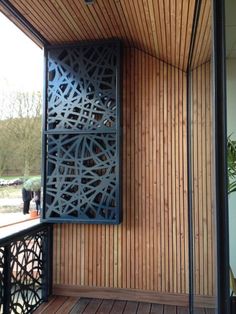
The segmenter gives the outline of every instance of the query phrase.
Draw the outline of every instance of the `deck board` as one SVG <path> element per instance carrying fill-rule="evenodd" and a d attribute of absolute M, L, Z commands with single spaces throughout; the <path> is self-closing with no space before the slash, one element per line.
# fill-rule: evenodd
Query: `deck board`
<path fill-rule="evenodd" d="M 110 313 L 111 310 L 114 304 L 114 300 L 103 300 L 99 308 L 96 313 L 97 314 L 105 314 Z"/>
<path fill-rule="evenodd" d="M 138 306 L 138 302 L 130 301 L 129 300 L 126 304 L 125 308 L 123 312 L 123 314 L 125 314 L 136 313 Z"/>
<path fill-rule="evenodd" d="M 151 309 L 150 313 L 153 314 L 163 314 L 163 309 L 164 311 L 163 305 L 159 304 L 153 304 L 151 305 Z"/>
<path fill-rule="evenodd" d="M 83 298 L 79 299 L 73 308 L 70 312 L 70 314 L 76 314 L 83 313 L 83 312 L 92 299 L 86 298 Z"/>
<path fill-rule="evenodd" d="M 49 306 L 44 310 L 42 310 L 44 311 L 39 313 L 49 314 L 56 313 L 57 313 L 66 301 L 68 298 L 69 297 L 60 296 L 56 296 L 53 301 L 54 302 L 50 302 Z"/>
<path fill-rule="evenodd" d="M 120 313 L 123 313 L 123 311 L 125 307 L 127 302 L 125 301 L 115 301 L 111 311 L 110 313 L 115 313 L 113 314 L 118 313 L 116 314 Z"/>
<path fill-rule="evenodd" d="M 50 297 L 48 301 L 48 302 L 43 303 L 35 312 L 34 310 L 34 314 L 38 314 L 42 313 L 49 307 L 52 302 L 53 304 L 54 298 L 55 297 Z"/>
<path fill-rule="evenodd" d="M 169 305 L 165 305 L 164 308 L 164 314 L 176 314 L 177 312 L 177 307 L 175 306 Z"/>
<path fill-rule="evenodd" d="M 68 298 L 60 308 L 58 309 L 57 314 L 59 314 L 70 313 L 70 312 L 76 303 L 78 299 L 79 298 L 73 297 L 68 297 Z"/>
<path fill-rule="evenodd" d="M 85 309 L 83 313 L 86 314 L 96 313 L 102 302 L 102 300 L 100 299 L 92 299 Z"/>
<path fill-rule="evenodd" d="M 143 303 L 139 303 L 138 307 L 137 314 L 149 314 L 151 310 L 151 304 L 149 303 L 145 303 L 141 302 Z"/>
<path fill-rule="evenodd" d="M 177 307 L 177 314 L 189 314 L 189 310 L 188 307 L 179 307 L 181 306 Z"/>
<path fill-rule="evenodd" d="M 50 298 L 48 303 L 43 304 L 33 313 L 40 314 L 50 314 L 54 313 L 61 314 L 68 314 L 66 313 L 75 314 L 79 313 L 88 314 L 131 314 L 187 314 L 189 313 L 188 307 L 170 305 L 166 305 L 149 303 L 129 301 L 115 300 L 100 299 L 84 298 L 68 297 L 60 296 L 55 296 Z M 195 311 L 196 314 L 214 314 L 214 309 L 197 308 Z"/>

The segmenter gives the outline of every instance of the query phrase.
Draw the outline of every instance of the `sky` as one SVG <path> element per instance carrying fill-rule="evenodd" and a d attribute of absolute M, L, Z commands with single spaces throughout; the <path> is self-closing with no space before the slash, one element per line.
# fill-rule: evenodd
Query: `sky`
<path fill-rule="evenodd" d="M 37 91 L 42 90 L 43 82 L 43 51 L 19 29 L 0 12 L 0 37 L 1 41 L 0 48 L 0 92 L 4 92 L 4 89 L 8 90 Z"/>

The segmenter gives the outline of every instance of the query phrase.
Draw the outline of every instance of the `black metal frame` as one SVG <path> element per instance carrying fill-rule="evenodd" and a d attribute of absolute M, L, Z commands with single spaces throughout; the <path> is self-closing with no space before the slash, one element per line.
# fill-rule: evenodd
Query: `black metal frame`
<path fill-rule="evenodd" d="M 48 139 L 57 136 L 59 137 L 67 135 L 71 137 L 77 135 L 81 137 L 81 135 L 88 136 L 91 134 L 100 134 L 106 136 L 113 133 L 116 140 L 116 153 L 115 157 L 116 163 L 116 205 L 114 209 L 116 213 L 114 218 L 106 218 L 98 217 L 89 219 L 85 218 L 70 217 L 65 215 L 60 217 L 48 217 L 45 210 L 42 214 L 41 218 L 43 222 L 58 223 L 69 222 L 76 223 L 116 224 L 120 223 L 121 219 L 121 140 L 122 136 L 121 123 L 121 103 L 120 90 L 121 68 L 121 59 L 122 55 L 121 50 L 121 42 L 118 40 L 111 40 L 85 41 L 71 44 L 47 46 L 45 48 L 45 75 L 44 98 L 43 121 L 43 173 L 42 173 L 44 185 L 44 195 L 43 208 L 46 209 L 48 200 L 47 191 L 48 163 L 47 159 L 48 149 Z M 48 103 L 49 83 L 48 75 L 49 71 L 49 53 L 54 51 L 77 48 L 86 47 L 108 47 L 113 44 L 116 49 L 116 84 L 115 88 L 116 92 L 116 97 L 115 101 L 116 105 L 116 127 L 111 129 L 104 127 L 97 129 L 86 130 L 81 130 L 74 128 L 70 129 L 60 128 L 51 128 L 48 123 L 49 117 Z"/>
<path fill-rule="evenodd" d="M 217 240 L 216 244 L 217 252 L 217 304 L 218 314 L 226 313 L 224 314 L 230 313 L 230 308 L 229 303 L 230 299 L 229 282 L 229 241 L 228 218 L 228 206 L 227 183 L 227 129 L 226 98 L 226 72 L 225 37 L 225 31 L 224 0 L 213 0 L 213 70 L 214 84 L 213 93 L 215 108 L 215 123 L 214 127 L 215 135 L 215 176 L 216 218 L 216 236 Z"/>
<path fill-rule="evenodd" d="M 214 140 L 215 148 L 215 184 L 216 210 L 215 214 L 216 226 L 216 235 L 217 241 L 216 245 L 217 257 L 217 310 L 219 314 L 226 313 L 230 313 L 229 300 L 230 302 L 229 283 L 229 245 L 228 222 L 228 207 L 227 184 L 227 148 L 226 111 L 226 95 L 225 56 L 225 36 L 224 31 L 225 27 L 224 18 L 224 1 L 216 0 L 213 3 L 213 21 L 214 25 L 213 30 L 213 81 L 214 85 L 213 98 L 213 102 L 215 111 L 214 120 L 214 132 L 215 136 Z M 190 313 L 194 313 L 194 295 L 193 280 L 194 264 L 193 260 L 192 209 L 192 192 L 191 179 L 192 177 L 191 164 L 191 94 L 190 90 L 191 84 L 191 76 L 189 72 L 194 46 L 194 40 L 200 9 L 201 1 L 197 1 L 195 9 L 195 20 L 193 30 L 187 74 L 188 84 L 188 174 L 188 195 L 189 217 L 189 264 L 190 262 L 189 287 L 190 291 L 189 298 L 189 309 Z"/>
<path fill-rule="evenodd" d="M 0 279 L 1 294 L 0 303 L 0 313 L 8 314 L 9 313 L 17 313 L 19 306 L 23 310 L 25 314 L 33 312 L 43 301 L 47 301 L 49 296 L 52 292 L 52 261 L 51 257 L 52 245 L 52 225 L 40 224 L 11 235 L 0 240 L 0 248 L 3 255 L 2 257 L 0 271 L 1 274 Z M 20 306 L 17 300 L 22 297 L 22 303 Z M 40 256 L 43 258 L 35 260 L 35 257 L 39 257 Z M 36 278 L 34 276 L 34 272 L 38 272 Z"/>
<path fill-rule="evenodd" d="M 194 12 L 193 26 L 192 31 L 190 47 L 188 63 L 187 70 L 187 157 L 188 187 L 188 238 L 189 260 L 189 312 L 190 314 L 194 313 L 194 248 L 194 237 L 193 233 L 194 233 L 193 223 L 192 200 L 192 149 L 191 151 L 192 143 L 192 122 L 191 124 L 192 116 L 192 103 L 191 90 L 192 84 L 191 67 L 196 37 L 199 20 L 200 11 L 202 2 L 201 0 L 196 0 Z"/>

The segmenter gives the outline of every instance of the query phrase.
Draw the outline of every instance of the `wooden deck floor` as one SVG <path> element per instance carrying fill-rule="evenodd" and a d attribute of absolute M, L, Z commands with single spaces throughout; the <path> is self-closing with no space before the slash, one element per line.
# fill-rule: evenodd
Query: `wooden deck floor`
<path fill-rule="evenodd" d="M 46 314 L 59 313 L 64 314 L 68 313 L 73 314 L 81 313 L 88 314 L 109 314 L 107 313 L 116 314 L 121 314 L 119 313 L 128 314 L 151 314 L 188 314 L 189 312 L 187 307 L 174 306 L 170 305 L 165 305 L 146 303 L 126 301 L 114 300 L 108 300 L 96 299 L 68 297 L 59 296 L 55 296 L 50 299 L 48 303 L 43 304 L 33 313 L 37 314 L 41 313 Z M 214 309 L 208 309 L 200 308 L 195 310 L 195 314 L 214 314 Z"/>

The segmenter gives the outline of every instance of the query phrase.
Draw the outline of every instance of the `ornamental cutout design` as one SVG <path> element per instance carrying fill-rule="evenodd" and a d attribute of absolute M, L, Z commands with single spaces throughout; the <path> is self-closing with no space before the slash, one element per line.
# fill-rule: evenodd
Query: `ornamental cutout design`
<path fill-rule="evenodd" d="M 47 52 L 47 63 L 48 67 L 47 80 L 47 95 L 45 129 L 45 172 L 44 208 L 43 219 L 48 222 L 62 222 L 66 221 L 88 223 L 120 223 L 120 184 L 119 180 L 120 166 L 120 134 L 119 79 L 120 46 L 117 41 L 103 43 L 83 43 L 76 46 L 50 47 Z"/>
<path fill-rule="evenodd" d="M 50 174 L 47 179 L 47 214 L 51 217 L 68 217 L 73 216 L 82 220 L 94 219 L 99 220 L 108 219 L 113 221 L 116 217 L 116 155 L 116 138 L 114 134 L 96 134 L 96 136 L 86 135 L 57 135 L 49 136 L 48 166 L 50 170 Z"/>
<path fill-rule="evenodd" d="M 94 46 L 90 45 L 67 49 L 56 49 L 49 52 L 48 97 L 48 129 L 63 129 L 98 130 L 96 129 L 108 130 L 116 128 L 116 69 L 117 53 L 114 45 L 102 46 Z"/>
<path fill-rule="evenodd" d="M 46 267 L 48 267 L 47 263 L 45 263 L 47 242 L 48 240 L 48 231 L 45 227 L 41 230 L 33 231 L 28 235 L 18 236 L 17 238 L 10 241 L 0 247 L 0 302 L 0 313 L 32 313 L 42 302 L 46 294 Z M 5 274 L 7 278 L 3 278 Z M 7 259 L 5 256 L 7 253 Z"/>
<path fill-rule="evenodd" d="M 44 241 L 42 240 L 45 236 L 45 232 L 40 232 L 32 237 L 30 236 L 24 238 L 26 239 L 15 242 L 16 243 L 12 244 L 10 253 L 11 267 L 11 289 L 10 293 L 11 295 L 10 308 L 13 313 L 30 313 L 37 305 L 41 303 L 42 297 L 42 289 L 43 267 L 43 259 L 42 254 L 43 250 L 42 246 Z"/>
<path fill-rule="evenodd" d="M 4 261 L 5 263 L 4 256 L 4 247 L 0 247 L 0 313 L 3 313 L 3 309 L 4 295 Z"/>

